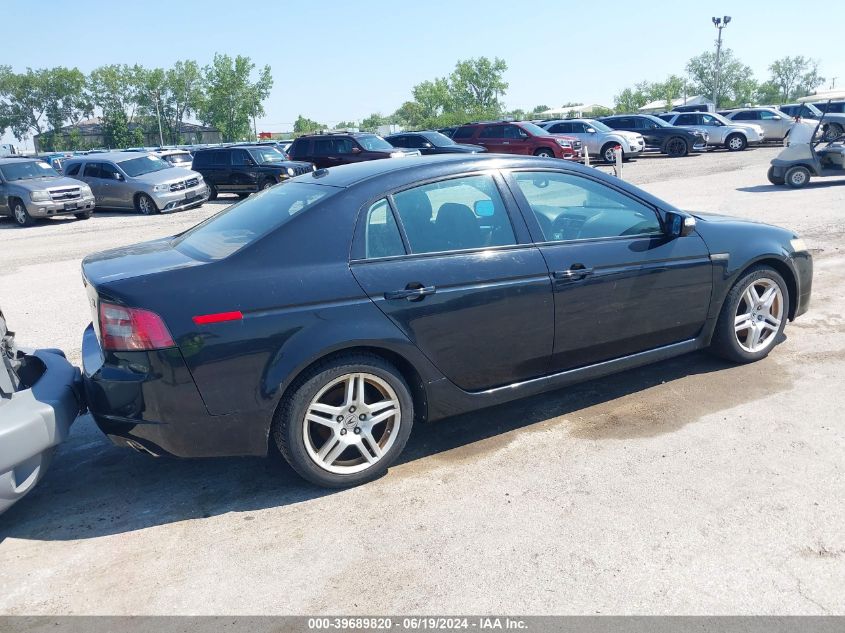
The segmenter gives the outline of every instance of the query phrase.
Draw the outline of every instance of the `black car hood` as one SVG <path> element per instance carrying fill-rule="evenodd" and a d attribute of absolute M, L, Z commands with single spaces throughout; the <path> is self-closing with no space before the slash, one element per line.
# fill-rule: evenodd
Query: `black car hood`
<path fill-rule="evenodd" d="M 727 223 L 725 222 L 748 224 L 766 224 L 755 220 L 741 218 L 733 216 L 725 215 L 710 212 L 688 211 L 684 211 L 694 216 L 697 220 L 701 220 L 706 222 Z"/>

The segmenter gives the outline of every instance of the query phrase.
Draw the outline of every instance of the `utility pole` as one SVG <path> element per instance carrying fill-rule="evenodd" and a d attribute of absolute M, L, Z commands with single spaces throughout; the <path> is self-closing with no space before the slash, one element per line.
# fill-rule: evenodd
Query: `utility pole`
<path fill-rule="evenodd" d="M 720 61 L 722 38 L 722 31 L 728 24 L 731 20 L 731 16 L 723 16 L 722 18 L 716 17 L 712 17 L 712 21 L 714 25 L 718 30 L 717 48 L 716 52 L 715 71 L 716 71 L 715 82 L 713 90 L 713 101 L 716 109 L 718 110 L 718 93 L 720 81 L 720 76 L 721 72 Z"/>
<path fill-rule="evenodd" d="M 833 77 L 832 79 L 830 88 L 831 90 L 835 88 L 836 80 L 839 78 L 837 77 Z"/>
<path fill-rule="evenodd" d="M 161 120 L 159 104 L 160 96 L 160 89 L 156 89 L 151 93 L 155 101 L 159 132 L 160 142 L 160 146 L 164 146 L 163 139 L 163 134 Z"/>

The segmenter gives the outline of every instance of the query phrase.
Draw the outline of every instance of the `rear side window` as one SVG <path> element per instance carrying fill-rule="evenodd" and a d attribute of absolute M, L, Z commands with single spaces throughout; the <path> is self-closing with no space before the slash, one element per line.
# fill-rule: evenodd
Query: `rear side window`
<path fill-rule="evenodd" d="M 404 255 L 405 251 L 401 236 L 392 211 L 386 199 L 381 199 L 372 205 L 367 211 L 365 238 L 365 257 L 370 259 Z"/>
<path fill-rule="evenodd" d="M 298 139 L 293 141 L 289 148 L 287 152 L 291 157 L 302 156 L 306 155 L 308 150 L 308 139 Z"/>
<path fill-rule="evenodd" d="M 505 134 L 505 126 L 501 125 L 492 125 L 482 128 L 479 138 L 483 139 L 494 138 L 504 138 Z"/>
<path fill-rule="evenodd" d="M 194 156 L 193 163 L 193 167 L 205 167 L 209 165 L 209 160 L 210 152 L 199 152 Z"/>
<path fill-rule="evenodd" d="M 678 116 L 675 125 L 683 126 L 688 125 L 697 125 L 696 114 L 682 114 Z"/>
<path fill-rule="evenodd" d="M 173 244 L 176 249 L 196 259 L 211 261 L 222 259 L 234 253 L 281 226 L 293 216 L 304 211 L 321 200 L 339 191 L 335 188 L 305 183 L 289 182 L 252 196 L 205 221 L 178 238 Z"/>
<path fill-rule="evenodd" d="M 80 169 L 81 165 L 79 162 L 68 167 L 67 171 L 65 173 L 69 176 L 74 176 L 78 174 Z"/>
<path fill-rule="evenodd" d="M 759 120 L 759 113 L 755 111 L 740 111 L 734 115 L 733 120 Z"/>
<path fill-rule="evenodd" d="M 394 194 L 394 200 L 398 214 L 413 253 L 444 252 L 516 244 L 515 236 L 503 201 L 492 177 L 487 174 L 435 182 Z"/>
<path fill-rule="evenodd" d="M 466 127 L 461 127 L 456 130 L 452 136 L 453 140 L 466 139 L 472 138 L 474 133 L 474 128 L 468 126 Z"/>
<path fill-rule="evenodd" d="M 548 130 L 551 133 L 569 133 L 573 132 L 571 123 L 558 123 L 549 127 Z"/>

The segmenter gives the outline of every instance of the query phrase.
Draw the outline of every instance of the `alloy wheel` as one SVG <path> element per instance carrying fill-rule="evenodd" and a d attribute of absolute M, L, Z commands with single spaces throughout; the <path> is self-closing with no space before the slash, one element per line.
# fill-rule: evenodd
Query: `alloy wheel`
<path fill-rule="evenodd" d="M 150 215 L 153 213 L 153 209 L 151 207 L 151 200 L 147 196 L 143 195 L 139 197 L 139 208 L 142 214 L 146 215 Z"/>
<path fill-rule="evenodd" d="M 732 150 L 741 150 L 743 147 L 743 141 L 739 136 L 735 136 L 730 139 L 729 144 L 729 148 Z"/>
<path fill-rule="evenodd" d="M 22 203 L 17 203 L 14 208 L 14 212 L 15 218 L 18 224 L 23 225 L 28 224 L 28 218 L 27 213 Z"/>
<path fill-rule="evenodd" d="M 399 399 L 391 386 L 384 379 L 369 373 L 353 373 L 338 377 L 322 388 L 310 402 L 303 420 L 303 434 L 306 452 L 317 466 L 334 474 L 350 474 L 360 472 L 373 466 L 389 451 L 397 437 L 402 415 Z"/>
<path fill-rule="evenodd" d="M 783 294 L 777 282 L 772 279 L 764 277 L 752 281 L 742 293 L 736 312 L 734 320 L 734 326 L 736 339 L 740 347 L 747 352 L 756 353 L 766 349 L 773 344 L 778 333 L 784 316 L 784 305 Z"/>
<path fill-rule="evenodd" d="M 671 139 L 667 146 L 667 153 L 669 156 L 676 157 L 683 156 L 685 152 L 686 148 L 686 144 L 684 140 L 679 138 Z"/>

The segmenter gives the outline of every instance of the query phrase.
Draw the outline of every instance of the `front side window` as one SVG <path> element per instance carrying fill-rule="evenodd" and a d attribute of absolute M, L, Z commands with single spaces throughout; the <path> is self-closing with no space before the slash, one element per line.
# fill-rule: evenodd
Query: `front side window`
<path fill-rule="evenodd" d="M 382 199 L 371 205 L 367 212 L 365 236 L 365 256 L 369 259 L 388 257 L 406 254 L 400 233 L 393 214 L 386 199 Z"/>
<path fill-rule="evenodd" d="M 101 167 L 99 163 L 87 163 L 85 166 L 83 176 L 91 178 L 101 178 Z"/>
<path fill-rule="evenodd" d="M 544 240 L 550 242 L 658 234 L 663 232 L 658 216 L 652 208 L 601 183 L 583 177 L 555 172 L 514 172 L 513 177 L 538 221 Z"/>
<path fill-rule="evenodd" d="M 81 166 L 81 164 L 77 163 L 76 164 L 72 164 L 66 171 L 66 175 L 70 176 L 74 176 L 78 174 Z"/>
<path fill-rule="evenodd" d="M 314 141 L 314 156 L 328 156 L 334 154 L 334 143 L 332 139 L 320 139 Z"/>
<path fill-rule="evenodd" d="M 517 243 L 503 200 L 491 175 L 480 175 L 435 182 L 394 194 L 395 205 L 413 253 L 441 252 L 509 245 Z"/>
<path fill-rule="evenodd" d="M 769 111 L 760 111 L 760 119 L 763 120 L 775 120 L 780 117 L 774 113 Z"/>
<path fill-rule="evenodd" d="M 336 152 L 339 154 L 351 154 L 355 145 L 351 139 L 347 138 L 339 138 L 335 140 L 336 148 Z M 392 145 L 390 148 L 392 149 Z"/>
<path fill-rule="evenodd" d="M 297 182 L 286 182 L 236 204 L 193 228 L 175 240 L 174 247 L 189 256 L 200 260 L 213 261 L 227 257 L 279 227 L 296 214 L 302 212 L 328 196 L 338 192 L 336 188 Z"/>
<path fill-rule="evenodd" d="M 251 159 L 246 150 L 232 150 L 232 166 L 245 166 L 254 162 Z"/>

